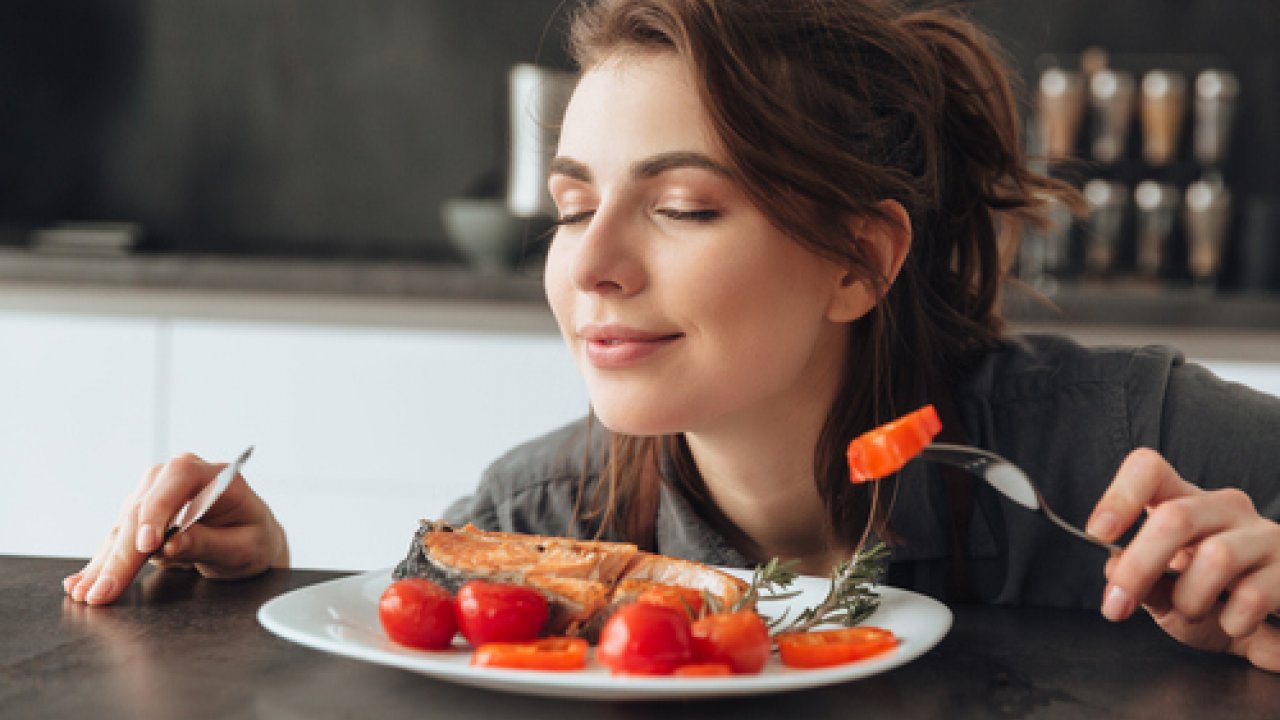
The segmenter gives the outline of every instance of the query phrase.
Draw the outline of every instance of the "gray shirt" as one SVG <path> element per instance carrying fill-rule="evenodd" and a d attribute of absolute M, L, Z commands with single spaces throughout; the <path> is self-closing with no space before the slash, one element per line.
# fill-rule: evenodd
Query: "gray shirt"
<path fill-rule="evenodd" d="M 1221 379 L 1167 347 L 1085 348 L 1056 336 L 1015 336 L 983 360 L 956 394 L 967 442 L 1003 455 L 1023 468 L 1039 486 L 1048 504 L 1067 520 L 1083 524 L 1129 451 L 1139 447 L 1152 447 L 1164 455 L 1185 479 L 1204 488 L 1235 486 L 1247 491 L 1263 515 L 1280 520 L 1280 399 Z M 965 549 L 968 585 L 978 598 L 987 602 L 1096 608 L 1104 588 L 1104 552 L 1057 529 L 1043 518 L 1008 501 L 981 482 L 977 483 Z M 573 515 L 589 438 L 602 440 L 606 433 L 578 421 L 511 450 L 487 469 L 475 494 L 454 503 L 445 514 L 450 523 L 471 522 L 484 529 L 580 537 L 593 537 L 597 528 Z M 953 561 L 952 521 L 944 487 L 933 469 L 913 462 L 902 472 L 889 525 L 897 536 L 886 583 L 946 599 Z M 721 566 L 748 567 L 753 564 L 708 525 L 681 492 L 663 484 L 655 527 L 656 552 Z M 588 485 L 594 481 L 603 447 L 597 446 L 585 468 Z"/>

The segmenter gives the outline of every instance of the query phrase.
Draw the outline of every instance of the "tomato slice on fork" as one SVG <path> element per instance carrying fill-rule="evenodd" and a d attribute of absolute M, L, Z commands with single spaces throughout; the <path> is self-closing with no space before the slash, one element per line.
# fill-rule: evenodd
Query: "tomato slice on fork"
<path fill-rule="evenodd" d="M 857 483 L 883 478 L 900 470 L 909 460 L 917 455 L 931 442 L 941 429 L 941 422 L 933 405 L 927 405 L 917 410 L 871 430 L 855 438 L 848 446 L 847 454 L 851 481 Z"/>

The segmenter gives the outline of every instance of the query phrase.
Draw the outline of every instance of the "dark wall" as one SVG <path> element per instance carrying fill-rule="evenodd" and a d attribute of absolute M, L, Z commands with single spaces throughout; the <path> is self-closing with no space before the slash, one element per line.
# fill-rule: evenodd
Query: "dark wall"
<path fill-rule="evenodd" d="M 8 0 L 0 6 L 0 220 L 23 225 L 62 219 L 137 219 L 144 223 L 154 250 L 426 256 L 446 252 L 436 206 L 501 171 L 506 156 L 505 80 L 508 67 L 521 61 L 566 67 L 555 0 L 70 0 Z"/>
<path fill-rule="evenodd" d="M 500 179 L 505 155 L 505 72 L 516 61 L 565 67 L 561 0 L 7 0 L 0 4 L 0 221 L 13 228 L 62 219 L 132 219 L 146 225 L 151 250 L 401 257 L 449 257 L 437 214 L 440 200 Z M 1276 194 L 1280 188 L 1280 74 L 1280 2 L 1257 0 L 981 0 L 974 14 L 1001 38 L 1030 83 L 1036 56 L 1046 51 L 1072 53 L 1096 43 L 1119 53 L 1195 53 L 1220 55 L 1243 79 L 1242 120 L 1227 176 L 1248 192 Z"/>

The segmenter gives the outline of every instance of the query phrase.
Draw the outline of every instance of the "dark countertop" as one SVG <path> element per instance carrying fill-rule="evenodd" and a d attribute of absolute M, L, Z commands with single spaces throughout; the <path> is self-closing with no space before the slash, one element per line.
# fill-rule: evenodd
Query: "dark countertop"
<path fill-rule="evenodd" d="M 1256 670 L 1238 658 L 1201 653 L 1178 645 L 1143 618 L 1112 626 L 1093 612 L 972 606 L 954 606 L 955 625 L 938 646 L 917 660 L 883 675 L 816 690 L 736 700 L 647 703 L 603 703 L 536 698 L 461 687 L 399 670 L 324 654 L 279 639 L 257 625 L 255 614 L 261 603 L 282 592 L 341 576 L 331 572 L 276 570 L 248 582 L 212 582 L 185 571 L 146 572 L 115 606 L 92 608 L 64 599 L 59 580 L 83 565 L 76 560 L 0 556 L 0 716 L 19 718 L 131 718 L 459 718 L 683 718 L 826 717 L 963 718 L 1275 718 L 1280 676 Z"/>
<path fill-rule="evenodd" d="M 519 270 L 498 274 L 477 273 L 462 265 L 439 265 L 416 261 L 284 258 L 241 256 L 144 254 L 95 256 L 50 254 L 0 247 L 0 283 L 48 283 L 105 288 L 208 290 L 455 300 L 511 301 L 543 303 L 541 280 L 534 270 Z"/>
<path fill-rule="evenodd" d="M 427 301 L 503 303 L 545 308 L 539 267 L 526 267 L 499 274 L 478 273 L 461 264 L 432 264 L 422 261 L 251 257 L 243 256 L 143 254 L 98 257 L 44 253 L 0 246 L 0 286 L 17 289 L 27 285 L 106 290 L 266 293 L 277 297 L 308 296 L 362 300 Z M 1280 331 L 1280 293 L 1216 293 L 1175 286 L 1161 286 L 1123 281 L 1064 284 L 1047 297 L 1038 297 L 1013 283 L 1006 294 L 1006 314 L 1015 323 L 1168 327 Z"/>

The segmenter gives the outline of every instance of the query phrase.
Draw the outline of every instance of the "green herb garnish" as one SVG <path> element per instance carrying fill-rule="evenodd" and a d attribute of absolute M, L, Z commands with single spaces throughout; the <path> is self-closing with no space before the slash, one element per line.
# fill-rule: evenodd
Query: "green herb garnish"
<path fill-rule="evenodd" d="M 871 615 L 879 605 L 880 599 L 874 587 L 883 571 L 890 552 L 886 545 L 879 543 L 869 549 L 855 552 L 851 558 L 840 563 L 831 574 L 829 592 L 818 605 L 803 610 L 788 622 L 785 613 L 767 622 L 772 633 L 805 631 L 819 625 L 836 624 L 848 627 L 857 625 Z M 757 601 L 783 600 L 796 597 L 801 591 L 788 589 L 797 576 L 793 569 L 798 561 L 783 561 L 776 558 L 755 569 L 747 591 L 729 610 L 733 611 L 752 606 Z"/>

